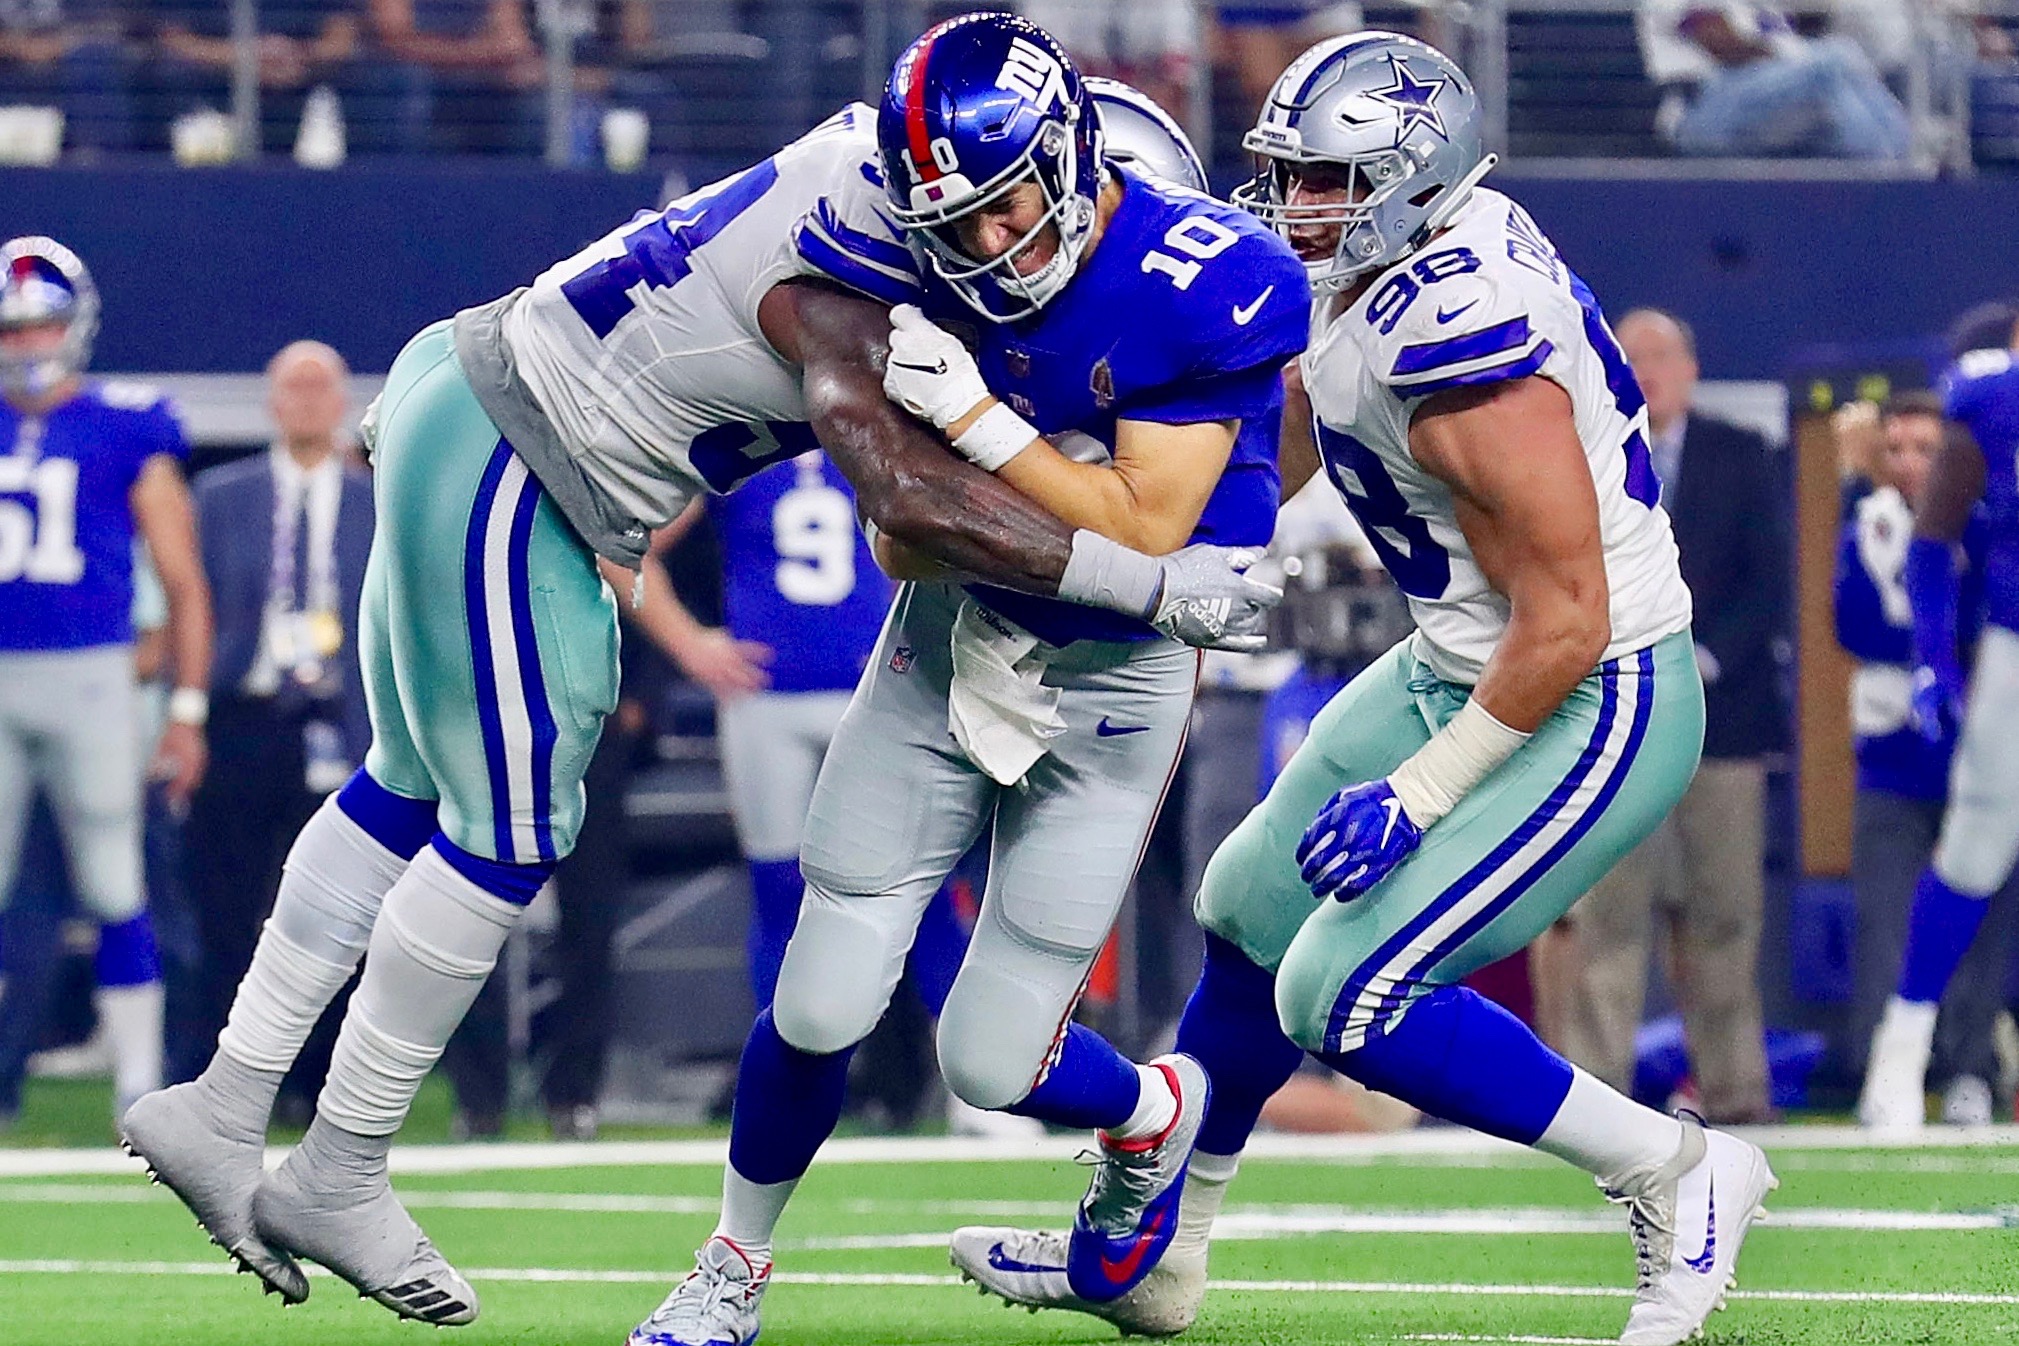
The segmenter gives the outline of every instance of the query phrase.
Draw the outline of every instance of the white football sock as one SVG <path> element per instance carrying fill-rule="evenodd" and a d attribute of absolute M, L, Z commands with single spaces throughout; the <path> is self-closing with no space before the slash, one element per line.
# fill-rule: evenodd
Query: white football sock
<path fill-rule="evenodd" d="M 133 985 L 97 988 L 93 1002 L 107 1038 L 113 1058 L 115 1100 L 122 1113 L 125 1105 L 161 1087 L 163 1058 L 163 984 L 159 980 Z"/>
<path fill-rule="evenodd" d="M 1683 1142 L 1682 1124 L 1676 1119 L 1643 1106 L 1596 1079 L 1581 1068 L 1573 1067 L 1573 1080 L 1567 1096 L 1535 1148 L 1563 1159 L 1605 1181 L 1634 1170 L 1659 1167 L 1675 1155 Z"/>
<path fill-rule="evenodd" d="M 1130 1117 L 1119 1126 L 1108 1129 L 1105 1134 L 1112 1139 L 1122 1141 L 1135 1140 L 1156 1136 L 1168 1128 L 1176 1118 L 1179 1102 L 1170 1079 L 1163 1070 L 1158 1067 L 1135 1064 L 1139 1082 L 1139 1100 Z"/>
<path fill-rule="evenodd" d="M 715 1233 L 738 1245 L 756 1262 L 768 1261 L 774 1230 L 799 1182 L 797 1178 L 769 1184 L 756 1183 L 743 1177 L 730 1165 L 725 1165 L 722 1206 Z"/>
<path fill-rule="evenodd" d="M 272 915 L 267 921 L 218 1043 L 219 1052 L 262 1074 L 287 1071 L 319 1017 L 356 968 L 384 896 L 405 869 L 407 863 L 381 845 L 340 809 L 332 796 L 306 824 L 290 850 Z M 264 1113 L 257 1118 L 258 1129 L 264 1131 Z"/>
<path fill-rule="evenodd" d="M 424 848 L 388 893 L 372 933 L 364 974 L 349 1006 L 317 1111 L 332 1123 L 358 1136 L 390 1136 L 402 1123 L 418 1089 L 489 976 L 506 939 L 525 909 L 491 894 L 461 874 L 433 847 Z"/>
<path fill-rule="evenodd" d="M 1185 1189 L 1181 1197 L 1178 1222 L 1169 1251 L 1170 1255 L 1201 1254 L 1207 1249 L 1212 1228 L 1240 1162 L 1239 1154 L 1222 1156 L 1195 1150 L 1188 1164 Z"/>

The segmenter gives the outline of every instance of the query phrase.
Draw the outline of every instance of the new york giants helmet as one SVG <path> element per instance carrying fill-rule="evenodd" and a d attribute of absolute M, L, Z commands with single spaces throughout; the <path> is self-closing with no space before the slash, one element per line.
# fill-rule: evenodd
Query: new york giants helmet
<path fill-rule="evenodd" d="M 1104 141 L 1104 158 L 1111 163 L 1122 163 L 1205 194 L 1209 189 L 1205 170 L 1199 155 L 1182 127 L 1156 102 L 1129 84 L 1105 77 L 1087 76 L 1084 82 L 1097 108 Z"/>
<path fill-rule="evenodd" d="M 1049 34 L 1025 18 L 1003 13 L 971 13 L 933 27 L 903 52 L 894 69 L 878 112 L 878 140 L 893 216 L 928 266 L 982 316 L 998 323 L 1035 314 L 1068 284 L 1091 235 L 1102 178 L 1100 121 L 1090 95 L 1069 56 Z M 974 258 L 959 243 L 955 222 L 999 200 L 1019 184 L 1033 180 L 1042 188 L 1045 210 L 1038 223 L 995 259 Z M 1056 228 L 1057 247 L 1051 259 L 1026 276 L 1016 267 L 1049 228 Z"/>
<path fill-rule="evenodd" d="M 0 333 L 59 324 L 64 328 L 61 344 L 54 352 L 14 353 L 0 346 L 0 389 L 16 394 L 39 395 L 86 367 L 98 328 L 99 298 L 87 268 L 72 251 L 46 236 L 17 237 L 0 246 Z"/>
<path fill-rule="evenodd" d="M 1480 103 L 1468 78 L 1447 56 L 1414 38 L 1370 30 L 1332 39 L 1306 50 L 1278 79 L 1243 146 L 1258 156 L 1258 174 L 1232 198 L 1286 235 L 1292 228 L 1338 224 L 1341 235 L 1333 257 L 1306 263 L 1314 290 L 1342 290 L 1367 273 L 1386 268 L 1420 248 L 1457 210 L 1497 160 L 1482 149 Z M 1344 202 L 1293 206 L 1287 200 L 1292 180 L 1311 165 L 1326 165 L 1344 175 Z"/>

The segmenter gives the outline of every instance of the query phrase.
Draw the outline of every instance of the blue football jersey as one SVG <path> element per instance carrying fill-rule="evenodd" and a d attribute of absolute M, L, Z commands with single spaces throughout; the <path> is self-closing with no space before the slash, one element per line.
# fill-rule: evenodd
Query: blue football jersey
<path fill-rule="evenodd" d="M 170 403 L 156 390 L 136 383 L 89 383 L 80 394 L 41 417 L 26 417 L 10 404 L 0 400 L 0 650 L 35 652 L 131 643 L 134 527 L 128 496 L 146 461 L 159 453 L 186 459 L 188 448 Z"/>
<path fill-rule="evenodd" d="M 1237 420 L 1242 424 L 1230 460 L 1190 540 L 1228 545 L 1265 545 L 1272 534 L 1280 487 L 1276 461 L 1283 398 L 1281 370 L 1307 343 L 1310 299 L 1304 268 L 1285 242 L 1247 212 L 1181 188 L 1118 170 L 1125 191 L 1107 227 L 1069 285 L 1037 315 L 1013 324 L 976 323 L 973 311 L 935 280 L 917 301 L 938 322 L 975 341 L 978 364 L 989 387 L 1071 456 L 1112 453 L 1119 420 L 1176 424 Z M 1155 635 L 1146 624 L 1111 613 L 977 584 L 971 590 L 992 608 L 1054 645 L 1079 639 L 1136 640 Z M 889 300 L 900 298 L 888 281 L 897 250 L 887 241 L 827 227 L 802 230 L 801 256 L 842 282 Z M 877 263 L 873 273 L 848 257 L 870 246 L 861 259 Z"/>
<path fill-rule="evenodd" d="M 776 651 L 770 670 L 773 690 L 789 692 L 852 689 L 873 651 L 893 588 L 877 566 L 856 518 L 855 501 L 848 483 L 822 452 L 814 451 L 764 470 L 729 495 L 710 498 L 709 507 L 718 532 L 723 565 L 725 624 L 736 638 L 764 643 Z"/>
<path fill-rule="evenodd" d="M 1984 593 L 1984 620 L 2019 632 L 2019 461 L 2019 363 L 2009 351 L 1977 351 L 1964 356 L 1942 381 L 1946 415 L 1969 430 L 1983 454 L 1987 474 L 1981 513 L 1985 524 Z"/>

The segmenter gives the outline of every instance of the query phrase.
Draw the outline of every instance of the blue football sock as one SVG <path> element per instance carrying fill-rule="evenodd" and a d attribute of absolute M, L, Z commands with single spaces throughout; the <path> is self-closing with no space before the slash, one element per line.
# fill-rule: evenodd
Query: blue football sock
<path fill-rule="evenodd" d="M 942 1011 L 967 951 L 969 935 L 955 911 L 950 888 L 943 885 L 930 902 L 917 928 L 907 963 L 907 971 L 928 1012 L 937 1019 Z"/>
<path fill-rule="evenodd" d="M 1140 1079 L 1136 1067 L 1099 1034 L 1080 1024 L 1069 1025 L 1056 1063 L 1032 1091 L 1007 1111 L 1070 1129 L 1085 1130 L 1119 1127 L 1129 1120 L 1140 1098 Z"/>
<path fill-rule="evenodd" d="M 1988 899 L 1960 893 L 1942 881 L 1931 867 L 1923 873 L 1915 892 L 1907 943 L 1896 994 L 1903 1000 L 1926 1003 L 1938 1002 L 1975 937 L 1988 909 Z"/>
<path fill-rule="evenodd" d="M 159 953 L 150 912 L 144 910 L 126 921 L 101 926 L 99 944 L 95 958 L 95 973 L 98 986 L 108 988 L 143 985 L 161 980 Z"/>
<path fill-rule="evenodd" d="M 736 1172 L 753 1183 L 770 1184 L 802 1177 L 817 1151 L 838 1124 L 844 1100 L 849 1063 L 854 1047 L 823 1056 L 802 1052 L 786 1043 L 777 1031 L 768 1008 L 754 1022 L 739 1064 L 728 1159 Z"/>
<path fill-rule="evenodd" d="M 1391 1095 L 1432 1116 L 1525 1145 L 1535 1144 L 1555 1117 L 1571 1087 L 1572 1068 L 1508 1011 L 1462 986 L 1444 986 L 1421 997 L 1382 1035 L 1351 1052 L 1320 1054 L 1325 1064 L 1372 1089 Z"/>
<path fill-rule="evenodd" d="M 339 808 L 392 854 L 411 861 L 437 830 L 437 802 L 432 800 L 416 800 L 392 793 L 360 767 L 338 792 L 336 801 Z"/>
<path fill-rule="evenodd" d="M 796 922 L 804 891 L 804 882 L 796 859 L 777 860 L 748 860 L 752 899 L 747 948 L 751 986 L 757 1010 L 767 1009 L 774 999 L 779 970 Z"/>
<path fill-rule="evenodd" d="M 462 849 L 441 833 L 436 833 L 432 840 L 433 847 L 459 875 L 489 895 L 522 909 L 532 903 L 556 867 L 557 861 L 546 860 L 529 863 L 515 863 L 488 859 Z"/>
<path fill-rule="evenodd" d="M 1207 933 L 1204 967 L 1179 1024 L 1176 1048 L 1200 1061 L 1212 1083 L 1212 1094 L 1196 1148 L 1211 1154 L 1232 1155 L 1242 1151 L 1267 1100 L 1293 1075 L 1305 1054 L 1281 1030 L 1275 1003 L 1273 975 L 1247 958 L 1233 943 Z"/>

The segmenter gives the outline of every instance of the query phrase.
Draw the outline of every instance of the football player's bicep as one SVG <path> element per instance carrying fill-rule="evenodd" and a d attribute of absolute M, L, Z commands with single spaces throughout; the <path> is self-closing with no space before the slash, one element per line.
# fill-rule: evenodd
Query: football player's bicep
<path fill-rule="evenodd" d="M 167 454 L 154 454 L 145 461 L 129 495 L 130 509 L 164 587 L 173 594 L 186 585 L 202 583 L 202 571 L 197 552 L 195 514 L 190 493 L 174 460 Z"/>
<path fill-rule="evenodd" d="M 1237 419 L 1179 424 L 1122 420 L 1117 425 L 1113 467 L 1125 479 L 1147 529 L 1170 544 L 1163 551 L 1175 550 L 1189 540 L 1228 463 L 1241 424 Z"/>
<path fill-rule="evenodd" d="M 1531 377 L 1433 396 L 1417 409 L 1409 433 L 1410 450 L 1419 463 L 1451 489 L 1456 520 L 1490 586 L 1516 603 L 1538 585 L 1603 604 L 1606 586 L 1596 487 L 1577 431 L 1568 393 L 1549 379 Z"/>

